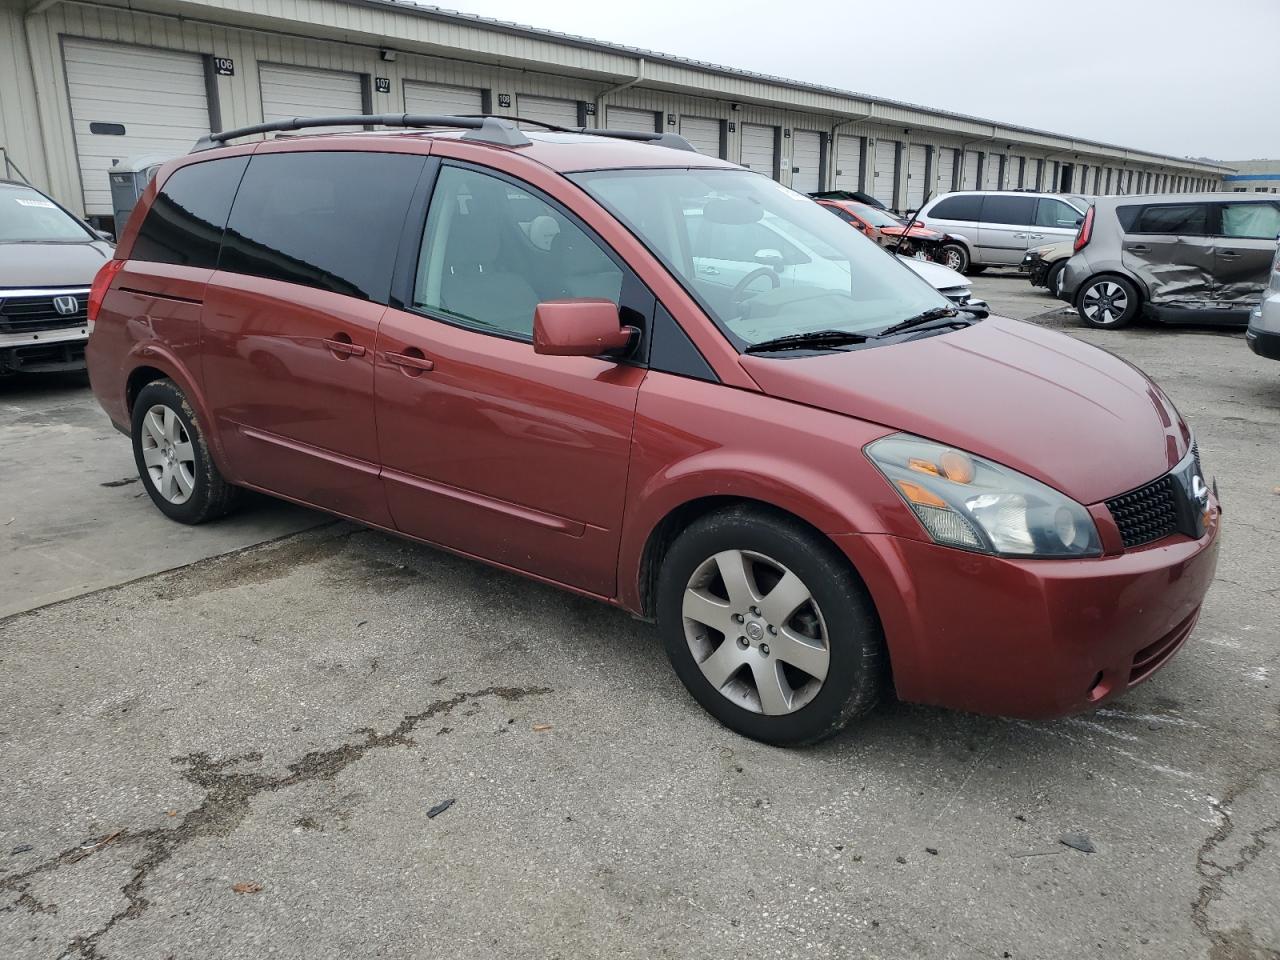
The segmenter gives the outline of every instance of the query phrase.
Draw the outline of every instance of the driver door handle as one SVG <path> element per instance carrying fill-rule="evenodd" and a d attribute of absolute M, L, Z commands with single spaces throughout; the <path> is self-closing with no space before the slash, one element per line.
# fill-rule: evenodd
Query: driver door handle
<path fill-rule="evenodd" d="M 716 267 L 707 265 L 698 268 L 698 272 L 707 275 L 714 276 L 718 275 L 720 271 Z"/>

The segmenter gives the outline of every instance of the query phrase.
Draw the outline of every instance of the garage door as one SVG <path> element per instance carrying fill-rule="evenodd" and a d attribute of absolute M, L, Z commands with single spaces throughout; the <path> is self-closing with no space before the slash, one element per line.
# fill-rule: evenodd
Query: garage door
<path fill-rule="evenodd" d="M 457 116 L 483 113 L 483 93 L 480 89 L 412 81 L 404 81 L 405 112 L 433 115 Z"/>
<path fill-rule="evenodd" d="M 799 192 L 808 194 L 822 189 L 821 178 L 822 168 L 822 135 L 818 132 L 795 130 L 792 135 L 792 156 L 791 160 L 792 172 L 792 188 Z"/>
<path fill-rule="evenodd" d="M 656 112 L 609 106 L 606 111 L 607 127 L 612 129 L 654 132 L 658 130 Z"/>
<path fill-rule="evenodd" d="M 204 61 L 200 55 L 121 45 L 67 39 L 63 46 L 73 128 L 83 191 L 84 208 L 86 215 L 111 215 L 112 209 L 107 171 L 115 161 L 146 154 L 173 157 L 187 153 L 198 139 L 210 132 L 210 113 L 206 95 Z"/>
<path fill-rule="evenodd" d="M 897 143 L 889 140 L 877 140 L 875 145 L 874 160 L 874 176 L 871 194 L 888 207 L 895 207 L 895 182 L 897 171 Z"/>
<path fill-rule="evenodd" d="M 837 136 L 835 166 L 836 164 L 835 189 L 858 191 L 861 187 L 862 138 L 854 136 Z"/>
<path fill-rule="evenodd" d="M 906 192 L 906 201 L 908 210 L 916 210 L 923 205 L 926 190 L 930 186 L 926 178 L 927 156 L 927 148 L 923 145 L 911 145 L 909 149 L 908 166 L 908 176 Z"/>
<path fill-rule="evenodd" d="M 985 155 L 981 187 L 985 190 L 997 190 L 1001 189 L 999 174 L 1000 155 L 989 153 Z"/>
<path fill-rule="evenodd" d="M 578 118 L 578 102 L 574 100 L 557 99 L 520 95 L 517 98 L 517 115 L 521 118 L 573 129 L 581 127 Z"/>
<path fill-rule="evenodd" d="M 955 162 L 956 152 L 955 148 L 944 148 L 936 149 L 936 193 L 947 193 L 954 189 Z"/>
<path fill-rule="evenodd" d="M 699 153 L 718 158 L 722 157 L 722 121 L 704 118 L 682 116 L 680 120 L 680 135 L 690 142 Z"/>
<path fill-rule="evenodd" d="M 282 65 L 260 64 L 259 71 L 264 121 L 295 117 L 360 114 L 364 113 L 361 79 L 359 74 Z M 335 127 L 334 130 L 355 129 L 359 127 Z"/>
<path fill-rule="evenodd" d="M 741 161 L 743 166 L 776 179 L 777 174 L 776 127 L 753 124 L 742 124 Z"/>
<path fill-rule="evenodd" d="M 960 189 L 967 190 L 977 189 L 978 166 L 981 158 L 977 151 L 965 151 L 964 155 Z"/>

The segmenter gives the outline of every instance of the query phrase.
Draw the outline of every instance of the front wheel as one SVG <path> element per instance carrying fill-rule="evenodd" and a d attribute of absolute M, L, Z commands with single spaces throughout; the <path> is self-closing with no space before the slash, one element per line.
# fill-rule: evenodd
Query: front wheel
<path fill-rule="evenodd" d="M 1125 278 L 1117 276 L 1102 276 L 1091 280 L 1083 286 L 1078 295 L 1077 302 L 1078 313 L 1083 323 L 1096 328 L 1118 328 L 1128 325 L 1137 314 L 1140 304 L 1138 292 L 1134 285 Z"/>
<path fill-rule="evenodd" d="M 237 504 L 241 490 L 225 481 L 214 462 L 194 411 L 181 389 L 172 380 L 162 379 L 147 384 L 135 399 L 132 412 L 132 438 L 136 464 L 145 488 L 156 506 L 169 518 L 185 524 L 199 524 L 226 514 Z"/>
<path fill-rule="evenodd" d="M 866 588 L 831 544 L 792 519 L 749 508 L 735 508 L 703 517 L 681 533 L 666 555 L 659 578 L 658 617 L 667 653 L 678 676 L 699 703 L 726 726 L 756 740 L 786 746 L 814 743 L 834 735 L 854 718 L 871 710 L 887 685 L 884 646 L 880 625 Z"/>
<path fill-rule="evenodd" d="M 960 243 L 946 243 L 940 250 L 940 263 L 960 273 L 964 273 L 968 270 L 970 261 L 967 249 Z"/>

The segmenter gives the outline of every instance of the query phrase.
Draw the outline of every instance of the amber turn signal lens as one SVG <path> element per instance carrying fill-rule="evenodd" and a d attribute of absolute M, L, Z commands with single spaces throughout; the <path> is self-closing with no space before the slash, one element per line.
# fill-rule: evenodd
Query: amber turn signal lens
<path fill-rule="evenodd" d="M 912 457 L 908 461 L 908 467 L 912 470 L 934 476 L 941 476 L 941 472 L 938 466 L 931 461 L 922 458 Z"/>
<path fill-rule="evenodd" d="M 918 484 L 905 480 L 897 480 L 896 483 L 906 498 L 911 502 L 919 505 L 943 509 L 950 509 L 947 503 L 939 497 Z"/>
<path fill-rule="evenodd" d="M 964 484 L 971 483 L 975 476 L 975 466 L 973 460 L 967 456 L 954 450 L 947 450 L 940 458 L 942 475 L 954 482 Z"/>

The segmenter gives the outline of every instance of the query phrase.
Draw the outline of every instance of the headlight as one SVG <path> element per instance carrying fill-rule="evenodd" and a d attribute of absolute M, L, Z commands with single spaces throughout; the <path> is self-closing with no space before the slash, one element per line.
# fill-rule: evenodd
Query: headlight
<path fill-rule="evenodd" d="M 1028 557 L 1075 557 L 1098 556 L 1102 552 L 1096 528 L 1086 508 L 1048 486 L 1008 468 L 972 454 L 906 434 L 895 434 L 867 445 L 866 453 L 908 504 L 935 543 L 997 555 Z"/>

